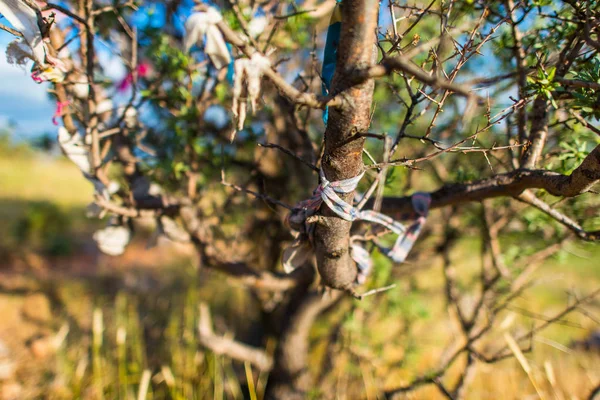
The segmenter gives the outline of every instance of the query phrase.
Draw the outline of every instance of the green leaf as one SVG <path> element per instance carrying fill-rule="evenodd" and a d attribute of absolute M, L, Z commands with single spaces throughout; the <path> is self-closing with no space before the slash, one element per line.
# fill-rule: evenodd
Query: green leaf
<path fill-rule="evenodd" d="M 180 161 L 174 164 L 173 169 L 176 179 L 181 179 L 183 171 L 184 172 L 189 170 L 187 169 L 189 169 L 187 165 Z"/>
<path fill-rule="evenodd" d="M 542 68 L 538 68 L 537 70 L 537 74 L 539 79 L 540 80 L 544 79 L 546 76 L 546 75 L 543 70 Z"/>

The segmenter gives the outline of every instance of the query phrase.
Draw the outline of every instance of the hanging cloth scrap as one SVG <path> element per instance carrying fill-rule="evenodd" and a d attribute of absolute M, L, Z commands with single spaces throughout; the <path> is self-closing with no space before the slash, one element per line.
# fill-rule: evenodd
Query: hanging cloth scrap
<path fill-rule="evenodd" d="M 97 178 L 93 174 L 93 169 L 91 165 L 89 147 L 85 145 L 79 133 L 70 134 L 65 127 L 61 126 L 58 129 L 58 142 L 63 153 L 75 164 L 79 167 L 85 178 L 91 182 L 94 186 L 95 192 L 108 200 L 110 196 L 109 192 L 105 185 Z"/>
<path fill-rule="evenodd" d="M 108 255 L 115 256 L 123 254 L 132 237 L 132 232 L 126 224 L 122 225 L 110 223 L 106 227 L 95 232 L 93 236 L 94 241 L 97 243 L 99 250 Z"/>
<path fill-rule="evenodd" d="M 185 31 L 184 46 L 187 52 L 195 45 L 204 42 L 204 50 L 214 67 L 218 70 L 231 63 L 231 57 L 229 49 L 217 24 L 222 21 L 222 17 L 219 11 L 213 7 L 209 7 L 206 12 L 197 12 L 190 15 L 185 24 Z"/>
<path fill-rule="evenodd" d="M 6 51 L 7 60 L 9 64 L 25 65 L 30 58 L 34 63 L 31 76 L 34 81 L 38 83 L 46 81 L 57 82 L 62 82 L 66 71 L 66 67 L 62 61 L 57 58 L 51 56 L 45 43 L 39 23 L 42 18 L 41 10 L 36 2 L 27 2 L 20 0 L 0 0 L 0 15 L 4 17 L 12 26 L 16 30 L 22 34 L 22 37 L 13 41 L 8 44 Z"/>
<path fill-rule="evenodd" d="M 242 130 L 245 122 L 247 106 L 246 99 L 243 95 L 245 90 L 250 100 L 253 114 L 256 110 L 257 104 L 261 88 L 261 82 L 265 71 L 271 68 L 271 63 L 268 57 L 256 52 L 249 58 L 240 58 L 235 61 L 235 67 L 232 108 L 232 112 L 237 119 L 237 130 Z"/>
<path fill-rule="evenodd" d="M 418 192 L 412 195 L 411 200 L 413 208 L 417 217 L 411 225 L 407 228 L 399 222 L 388 216 L 372 210 L 363 211 L 347 203 L 339 197 L 337 193 L 344 194 L 354 191 L 363 176 L 364 172 L 355 177 L 344 180 L 333 182 L 327 180 L 321 168 L 320 173 L 321 184 L 315 189 L 312 197 L 297 204 L 288 216 L 288 223 L 294 227 L 300 227 L 295 241 L 284 251 L 283 258 L 284 270 L 289 273 L 306 261 L 312 256 L 313 250 L 311 244 L 314 231 L 314 224 L 307 224 L 306 219 L 316 213 L 323 202 L 340 217 L 348 221 L 364 220 L 382 225 L 398 236 L 392 248 L 380 248 L 381 252 L 397 263 L 404 262 L 410 250 L 414 244 L 426 220 L 431 200 L 430 194 Z M 351 243 L 351 256 L 358 266 L 359 272 L 356 283 L 363 284 L 370 272 L 372 264 L 368 251 L 357 243 Z"/>

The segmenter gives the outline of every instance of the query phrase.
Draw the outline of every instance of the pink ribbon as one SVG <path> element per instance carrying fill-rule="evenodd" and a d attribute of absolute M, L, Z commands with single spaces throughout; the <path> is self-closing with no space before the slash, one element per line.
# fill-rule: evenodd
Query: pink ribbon
<path fill-rule="evenodd" d="M 57 118 L 61 117 L 64 115 L 66 107 L 71 103 L 68 100 L 63 102 L 57 101 L 56 104 L 56 109 L 54 114 L 52 118 L 52 121 L 54 125 L 59 125 Z"/>
<path fill-rule="evenodd" d="M 126 91 L 130 87 L 133 82 L 133 73 L 129 72 L 125 77 L 119 84 L 117 87 L 118 91 L 122 92 Z M 145 77 L 150 74 L 151 68 L 149 63 L 141 62 L 137 67 L 137 71 L 138 77 Z"/>

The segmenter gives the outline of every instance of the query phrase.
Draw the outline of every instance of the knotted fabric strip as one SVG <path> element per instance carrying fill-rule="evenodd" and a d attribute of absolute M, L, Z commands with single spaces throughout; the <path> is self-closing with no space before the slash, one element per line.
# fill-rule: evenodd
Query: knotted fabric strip
<path fill-rule="evenodd" d="M 294 226 L 303 226 L 304 230 L 293 244 L 284 253 L 284 268 L 288 273 L 308 258 L 306 251 L 306 238 L 310 243 L 314 228 L 306 223 L 306 219 L 316 213 L 323 202 L 339 217 L 349 221 L 363 220 L 379 224 L 398 235 L 394 245 L 390 248 L 380 248 L 381 252 L 398 264 L 404 261 L 415 242 L 426 220 L 431 200 L 430 195 L 426 193 L 416 193 L 410 198 L 417 218 L 407 229 L 403 224 L 384 214 L 371 210 L 363 211 L 347 203 L 339 197 L 337 193 L 346 194 L 354 191 L 363 176 L 364 172 L 355 177 L 344 180 L 332 182 L 328 181 L 322 169 L 320 173 L 321 184 L 315 189 L 312 197 L 297 204 L 288 217 L 288 221 Z M 362 284 L 371 270 L 371 259 L 366 249 L 356 243 L 351 243 L 351 256 L 358 266 L 359 270 L 357 281 Z"/>
<path fill-rule="evenodd" d="M 65 109 L 69 106 L 70 102 L 69 100 L 63 102 L 59 101 L 56 102 L 56 109 L 54 114 L 52 118 L 52 123 L 58 127 L 59 123 L 58 118 L 62 117 L 65 113 Z"/>

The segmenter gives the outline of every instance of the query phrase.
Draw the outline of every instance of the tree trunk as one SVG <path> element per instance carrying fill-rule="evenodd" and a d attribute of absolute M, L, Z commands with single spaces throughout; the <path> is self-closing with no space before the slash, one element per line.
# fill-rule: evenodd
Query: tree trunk
<path fill-rule="evenodd" d="M 332 84 L 332 94 L 341 94 L 344 99 L 342 106 L 335 108 L 330 108 L 327 127 L 325 133 L 325 150 L 322 161 L 322 166 L 327 179 L 332 182 L 355 177 L 363 171 L 362 153 L 365 139 L 352 137 L 369 129 L 370 115 L 374 86 L 374 81 L 370 79 L 359 85 L 352 87 L 352 74 L 355 70 L 370 67 L 376 60 L 376 34 L 379 3 L 375 0 L 354 0 L 341 3 L 342 23 L 337 65 Z M 315 243 L 318 269 L 323 283 L 329 287 L 346 290 L 352 287 L 356 279 L 357 271 L 356 266 L 349 254 L 349 234 L 352 223 L 340 218 L 324 204 L 321 208 L 322 218 L 315 231 Z M 352 202 L 354 192 L 339 196 L 346 202 Z"/>
<path fill-rule="evenodd" d="M 373 80 L 368 80 L 357 86 L 352 87 L 353 71 L 371 66 L 376 60 L 376 34 L 379 6 L 379 2 L 375 0 L 344 1 L 340 6 L 342 13 L 342 24 L 336 70 L 332 82 L 332 94 L 342 94 L 344 101 L 339 108 L 330 108 L 325 137 L 325 150 L 322 161 L 322 166 L 328 180 L 332 182 L 357 176 L 363 171 L 362 153 L 365 138 L 352 139 L 355 134 L 368 131 L 374 86 Z M 273 368 L 269 377 L 266 394 L 266 399 L 304 399 L 313 382 L 308 371 L 309 332 L 315 320 L 320 313 L 340 299 L 343 293 L 336 291 L 323 295 L 317 291 L 307 289 L 302 299 L 289 314 L 290 318 L 281 335 L 275 355 Z M 356 279 L 357 269 L 349 254 L 349 236 L 352 223 L 338 217 L 324 205 L 320 210 L 323 217 L 315 232 L 315 245 L 318 268 L 322 282 L 327 286 L 339 289 L 351 289 Z M 352 202 L 354 192 L 339 196 L 345 201 Z"/>
<path fill-rule="evenodd" d="M 342 292 L 332 292 L 323 294 L 316 290 L 306 290 L 301 301 L 295 304 L 296 309 L 290 310 L 289 320 L 280 337 L 274 358 L 274 364 L 269 376 L 265 397 L 267 399 L 304 400 L 311 387 L 312 381 L 308 368 L 309 333 L 317 317 L 325 310 L 341 298 Z"/>

